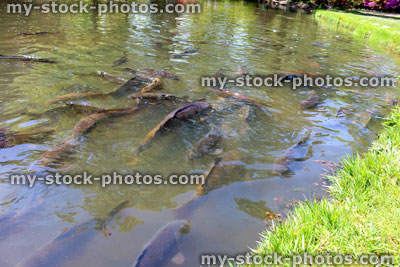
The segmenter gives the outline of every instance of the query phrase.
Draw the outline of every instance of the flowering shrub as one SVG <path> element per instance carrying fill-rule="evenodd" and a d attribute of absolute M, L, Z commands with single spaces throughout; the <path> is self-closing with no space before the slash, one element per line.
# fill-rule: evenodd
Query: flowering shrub
<path fill-rule="evenodd" d="M 380 9 L 392 11 L 400 9 L 400 0 L 382 0 L 370 1 L 364 0 L 364 6 L 371 9 Z"/>
<path fill-rule="evenodd" d="M 400 0 L 388 0 L 385 4 L 385 8 L 390 9 L 396 9 L 400 8 Z"/>

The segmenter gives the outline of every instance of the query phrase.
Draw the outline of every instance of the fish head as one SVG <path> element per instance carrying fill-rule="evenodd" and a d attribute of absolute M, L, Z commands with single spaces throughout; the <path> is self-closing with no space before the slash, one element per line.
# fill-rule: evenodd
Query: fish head
<path fill-rule="evenodd" d="M 176 222 L 179 228 L 179 229 L 176 233 L 176 238 L 179 239 L 180 237 L 189 233 L 191 229 L 190 222 L 186 220 L 180 220 Z"/>

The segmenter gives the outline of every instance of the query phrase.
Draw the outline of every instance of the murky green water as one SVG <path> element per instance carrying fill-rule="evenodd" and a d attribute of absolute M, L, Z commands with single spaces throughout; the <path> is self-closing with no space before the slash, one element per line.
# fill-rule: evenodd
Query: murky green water
<path fill-rule="evenodd" d="M 168 15 L 164 14 L 140 15 L 109 14 L 100 17 L 93 14 L 42 15 L 35 13 L 28 17 L 2 14 L 0 18 L 0 55 L 25 55 L 55 59 L 57 64 L 25 63 L 7 60 L 0 60 L 0 127 L 17 132 L 41 126 L 56 127 L 55 133 L 37 142 L 21 144 L 0 150 L 0 216 L 26 209 L 33 211 L 4 233 L 0 243 L 0 266 L 13 266 L 24 257 L 50 241 L 62 231 L 92 218 L 105 216 L 108 211 L 123 201 L 129 200 L 129 207 L 124 209 L 108 225 L 111 235 L 106 238 L 100 231 L 77 246 L 65 248 L 65 257 L 59 262 L 63 266 L 130 266 L 146 243 L 161 226 L 176 218 L 184 217 L 191 222 L 191 232 L 182 239 L 182 251 L 185 256 L 184 266 L 197 266 L 200 253 L 220 253 L 237 254 L 255 246 L 261 232 L 270 222 L 264 222 L 261 208 L 253 207 L 251 202 L 266 201 L 266 206 L 276 213 L 284 213 L 291 201 L 323 196 L 321 175 L 326 167 L 319 160 L 338 162 L 344 155 L 366 150 L 379 131 L 381 120 L 393 108 L 384 102 L 387 92 L 397 94 L 396 88 L 314 88 L 323 101 L 316 109 L 304 111 L 298 109 L 299 103 L 308 97 L 311 88 L 301 88 L 295 91 L 288 88 L 227 88 L 233 91 L 268 101 L 273 109 L 262 109 L 252 106 L 246 124 L 238 122 L 238 111 L 244 104 L 226 101 L 198 83 L 200 77 L 226 68 L 226 73 L 234 75 L 241 66 L 253 73 L 264 74 L 291 72 L 298 70 L 339 76 L 399 75 L 400 60 L 372 50 L 360 42 L 318 26 L 311 15 L 263 9 L 253 4 L 238 2 L 203 2 L 203 12 L 199 14 Z M 163 92 L 195 99 L 203 98 L 219 107 L 212 117 L 201 123 L 187 123 L 158 138 L 153 146 L 142 153 L 136 167 L 129 165 L 133 156 L 132 151 L 152 128 L 178 105 L 155 105 L 138 115 L 111 120 L 99 125 L 81 141 L 64 165 L 72 173 L 88 172 L 94 174 L 138 171 L 151 174 L 201 173 L 209 169 L 215 156 L 207 156 L 199 160 L 187 161 L 187 154 L 193 144 L 210 129 L 210 123 L 229 128 L 230 134 L 217 146 L 225 151 L 237 151 L 237 159 L 245 168 L 245 173 L 232 173 L 228 185 L 217 188 L 198 200 L 193 206 L 186 206 L 184 216 L 174 211 L 194 197 L 196 186 L 136 186 L 122 185 L 103 188 L 96 186 L 47 186 L 38 184 L 33 188 L 8 184 L 5 178 L 12 173 L 25 173 L 41 154 L 70 137 L 75 123 L 86 115 L 69 112 L 53 112 L 37 115 L 53 107 L 47 104 L 50 99 L 68 93 L 86 91 L 111 91 L 116 85 L 94 76 L 80 75 L 100 70 L 127 79 L 132 75 L 124 71 L 128 67 L 134 69 L 162 69 L 180 76 L 180 81 L 166 80 Z M 291 164 L 291 173 L 282 177 L 272 174 L 274 161 L 306 134 L 311 129 L 309 159 Z M 126 98 L 86 101 L 107 108 L 127 106 Z M 198 54 L 176 59 L 171 54 L 197 48 Z M 360 115 L 367 110 L 374 110 L 371 121 L 364 127 Z M 16 36 L 20 33 L 40 31 L 59 32 L 52 35 Z M 114 68 L 111 64 L 126 52 L 128 62 Z M 348 117 L 336 117 L 340 107 L 353 109 Z M 31 209 L 31 199 L 41 199 L 43 204 Z M 326 45 L 313 46 L 316 41 Z"/>

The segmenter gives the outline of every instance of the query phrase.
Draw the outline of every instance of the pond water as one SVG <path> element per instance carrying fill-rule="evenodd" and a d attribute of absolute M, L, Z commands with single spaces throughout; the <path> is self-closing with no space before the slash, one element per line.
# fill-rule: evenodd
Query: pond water
<path fill-rule="evenodd" d="M 180 249 L 185 257 L 184 266 L 197 266 L 202 253 L 236 254 L 248 251 L 260 238 L 259 233 L 272 223 L 265 215 L 265 211 L 284 214 L 294 201 L 325 197 L 323 175 L 329 167 L 323 161 L 337 163 L 344 155 L 367 150 L 381 128 L 381 121 L 393 107 L 384 102 L 388 94 L 399 95 L 397 88 L 336 87 L 292 89 L 288 86 L 275 88 L 263 87 L 230 87 L 226 89 L 269 102 L 269 109 L 223 98 L 199 83 L 200 78 L 223 69 L 225 74 L 235 76 L 240 67 L 250 72 L 263 75 L 303 71 L 347 77 L 399 75 L 399 59 L 373 50 L 361 42 L 316 25 L 312 15 L 265 9 L 254 3 L 227 1 L 203 1 L 201 14 L 158 14 L 136 15 L 114 14 L 40 14 L 35 12 L 28 17 L 2 14 L 0 18 L 0 54 L 33 56 L 55 60 L 55 64 L 23 62 L 12 60 L 0 60 L 0 127 L 14 132 L 21 132 L 43 126 L 56 129 L 51 135 L 5 148 L 0 150 L 0 216 L 16 213 L 20 214 L 13 227 L 2 223 L 0 247 L 0 266 L 13 266 L 23 258 L 52 240 L 63 231 L 93 218 L 104 218 L 111 209 L 124 201 L 130 201 L 106 226 L 111 235 L 105 236 L 100 230 L 72 245 L 66 244 L 57 262 L 61 266 L 130 266 L 157 230 L 177 217 L 190 220 L 191 231 L 181 239 Z M 152 105 L 137 115 L 112 119 L 100 124 L 86 135 L 58 167 L 71 173 L 87 172 L 94 175 L 116 172 L 125 173 L 138 171 L 144 174 L 184 174 L 205 173 L 218 155 L 207 155 L 197 160 L 187 160 L 188 152 L 199 139 L 213 127 L 222 128 L 227 133 L 216 147 L 220 151 L 234 151 L 234 161 L 241 166 L 240 170 L 234 168 L 223 185 L 215 186 L 206 194 L 185 206 L 196 194 L 196 185 L 115 185 L 102 188 L 98 185 L 45 185 L 38 183 L 33 188 L 8 184 L 7 177 L 13 173 L 25 174 L 42 154 L 56 145 L 71 138 L 74 125 L 88 114 L 57 109 L 57 105 L 48 105 L 49 100 L 68 93 L 90 91 L 110 91 L 119 85 L 89 74 L 100 70 L 125 79 L 133 77 L 125 68 L 163 70 L 176 74 L 181 80 L 165 80 L 163 92 L 194 100 L 204 98 L 216 108 L 210 116 L 201 122 L 188 121 L 157 137 L 153 146 L 142 152 L 134 167 L 131 163 L 134 157 L 133 150 L 139 146 L 146 134 L 171 111 L 178 107 L 179 103 Z M 309 133 L 307 151 L 303 158 L 290 164 L 290 172 L 283 175 L 273 174 L 274 161 Z M 128 98 L 109 98 L 77 102 L 109 108 L 122 108 L 129 104 Z M 311 94 L 314 89 L 322 101 L 315 109 L 299 110 L 298 105 Z M 195 48 L 197 53 L 178 58 L 171 55 Z M 40 31 L 55 32 L 48 35 L 18 35 Z M 117 66 L 112 63 L 126 54 L 127 62 Z M 345 116 L 337 116 L 340 108 L 347 111 Z M 249 116 L 243 119 L 248 104 Z"/>

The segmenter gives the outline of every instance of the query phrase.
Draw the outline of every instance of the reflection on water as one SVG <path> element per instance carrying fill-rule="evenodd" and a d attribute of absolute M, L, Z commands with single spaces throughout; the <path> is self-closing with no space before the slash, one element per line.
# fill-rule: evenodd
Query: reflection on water
<path fill-rule="evenodd" d="M 118 213 L 107 225 L 110 236 L 96 230 L 86 242 L 77 242 L 79 248 L 72 251 L 70 258 L 62 260 L 63 266 L 130 266 L 143 247 L 159 228 L 186 213 L 192 229 L 182 241 L 182 252 L 185 257 L 184 267 L 196 265 L 200 253 L 209 252 L 235 254 L 254 246 L 270 217 L 289 209 L 293 200 L 323 196 L 321 175 L 326 167 L 320 161 L 337 162 L 342 156 L 366 149 L 377 134 L 383 117 L 388 114 L 392 106 L 385 102 L 387 93 L 397 96 L 396 88 L 288 88 L 227 88 L 233 91 L 269 102 L 272 108 L 264 108 L 222 97 L 199 84 L 200 77 L 222 70 L 226 75 L 233 76 L 243 71 L 265 75 L 275 73 L 305 71 L 336 76 L 399 75 L 399 60 L 379 53 L 350 38 L 318 27 L 309 15 L 261 9 L 250 3 L 204 1 L 202 14 L 160 14 L 138 15 L 110 14 L 99 16 L 92 14 L 42 15 L 35 13 L 28 17 L 1 14 L 0 23 L 0 54 L 33 56 L 55 60 L 55 64 L 0 60 L 0 67 L 0 127 L 4 135 L 22 133 L 42 129 L 56 129 L 5 146 L 0 151 L 0 217 L 1 233 L 0 252 L 0 266 L 13 266 L 24 257 L 55 238 L 61 232 L 96 218 L 104 218 L 119 203 L 129 200 L 129 205 Z M 181 79 L 165 79 L 163 92 L 194 100 L 205 98 L 216 110 L 202 121 L 183 123 L 155 139 L 151 147 L 143 151 L 132 168 L 133 151 L 141 144 L 146 134 L 170 112 L 183 104 L 176 102 L 150 105 L 145 112 L 108 120 L 98 125 L 75 146 L 61 167 L 72 173 L 88 172 L 94 175 L 113 172 L 126 173 L 137 171 L 148 174 L 206 173 L 219 158 L 210 183 L 202 194 L 195 185 L 185 186 L 116 185 L 102 188 L 98 185 L 80 186 L 45 186 L 37 184 L 34 188 L 8 185 L 5 178 L 12 173 L 24 173 L 46 151 L 72 137 L 74 125 L 93 111 L 48 104 L 49 100 L 69 93 L 93 91 L 109 92 L 120 85 L 96 75 L 86 75 L 101 71 L 127 80 L 133 76 L 133 72 L 148 69 L 163 70 L 176 75 Z M 199 159 L 190 160 L 189 153 L 199 140 L 213 129 L 220 130 L 221 138 L 212 151 Z M 106 97 L 79 101 L 75 103 L 105 108 L 125 108 L 132 102 L 124 97 Z M 310 96 L 313 89 L 322 101 L 315 109 L 299 110 L 299 104 Z M 282 160 L 289 170 L 281 175 L 274 173 L 274 163 L 289 152 L 290 157 Z M 310 132 L 307 148 L 300 151 L 290 150 Z M 18 35 L 22 33 L 40 31 L 55 32 L 47 35 Z M 188 202 L 192 203 L 180 214 L 177 209 Z"/>

